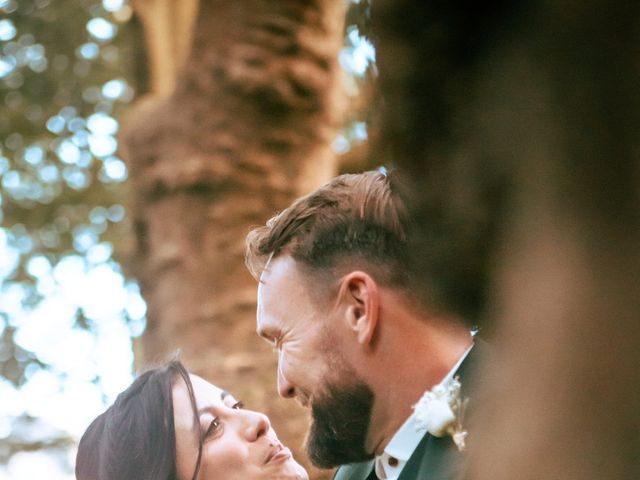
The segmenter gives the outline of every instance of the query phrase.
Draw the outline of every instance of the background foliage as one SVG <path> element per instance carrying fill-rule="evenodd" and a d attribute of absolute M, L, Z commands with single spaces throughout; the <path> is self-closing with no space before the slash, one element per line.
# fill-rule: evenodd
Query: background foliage
<path fill-rule="evenodd" d="M 0 399 L 0 478 L 71 478 L 73 449 L 69 449 L 90 420 L 130 381 L 132 358 L 131 339 L 144 330 L 145 305 L 134 282 L 126 278 L 119 263 L 113 257 L 114 248 L 125 253 L 129 226 L 125 210 L 127 167 L 117 156 L 118 117 L 134 97 L 130 82 L 134 44 L 131 40 L 131 9 L 123 1 L 31 0 L 0 0 L 0 113 L 0 159 L 2 222 L 0 233 Z"/>

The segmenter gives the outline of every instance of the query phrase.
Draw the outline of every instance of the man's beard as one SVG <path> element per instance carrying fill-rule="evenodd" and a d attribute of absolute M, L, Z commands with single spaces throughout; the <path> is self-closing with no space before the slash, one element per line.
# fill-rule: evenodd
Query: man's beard
<path fill-rule="evenodd" d="M 343 372 L 342 378 L 354 379 L 352 383 L 341 385 L 327 383 L 326 393 L 312 402 L 311 409 L 312 420 L 306 443 L 307 452 L 312 463 L 319 468 L 331 468 L 339 465 L 367 460 L 373 457 L 373 453 L 366 452 L 365 448 L 366 438 L 370 424 L 374 395 L 369 386 L 361 380 L 352 372 L 348 375 Z"/>

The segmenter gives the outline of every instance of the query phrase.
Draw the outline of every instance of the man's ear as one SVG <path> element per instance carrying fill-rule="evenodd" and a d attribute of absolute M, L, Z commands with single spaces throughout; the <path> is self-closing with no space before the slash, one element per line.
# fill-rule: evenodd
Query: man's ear
<path fill-rule="evenodd" d="M 379 311 L 379 293 L 377 284 L 367 273 L 360 271 L 354 271 L 344 276 L 341 281 L 340 295 L 340 299 L 343 303 L 344 309 L 345 320 L 347 327 L 357 335 L 357 341 L 362 345 L 369 345 L 372 341 L 377 326 Z"/>

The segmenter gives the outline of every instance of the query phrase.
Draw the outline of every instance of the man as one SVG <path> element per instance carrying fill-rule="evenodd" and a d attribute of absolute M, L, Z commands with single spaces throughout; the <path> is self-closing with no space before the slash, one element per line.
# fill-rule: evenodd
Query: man
<path fill-rule="evenodd" d="M 321 469 L 343 465 L 336 473 L 335 479 L 454 479 L 466 433 L 462 422 L 466 378 L 473 341 L 469 326 L 428 299 L 431 295 L 413 283 L 407 246 L 407 219 L 399 196 L 392 190 L 387 172 L 373 171 L 355 175 L 343 175 L 298 201 L 247 236 L 247 265 L 259 282 L 258 292 L 257 333 L 277 349 L 278 355 L 277 388 L 281 397 L 295 399 L 311 410 L 311 423 L 306 445 L 311 461 Z M 462 384 L 462 393 L 455 394 L 458 379 Z"/>

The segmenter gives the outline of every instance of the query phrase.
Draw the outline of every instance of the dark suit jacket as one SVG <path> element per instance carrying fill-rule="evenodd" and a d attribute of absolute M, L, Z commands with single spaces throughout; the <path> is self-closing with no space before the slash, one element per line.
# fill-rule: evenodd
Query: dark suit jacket
<path fill-rule="evenodd" d="M 449 435 L 439 438 L 426 433 L 405 466 L 398 480 L 453 480 L 461 478 L 463 463 L 463 456 L 457 449 Z M 456 373 L 460 378 L 462 385 L 462 395 L 469 397 L 469 385 L 473 376 L 473 370 L 478 362 L 478 358 L 486 348 L 479 339 L 476 339 L 475 345 Z M 365 480 L 373 468 L 374 461 L 369 461 L 341 466 L 334 476 L 334 480 Z"/>

